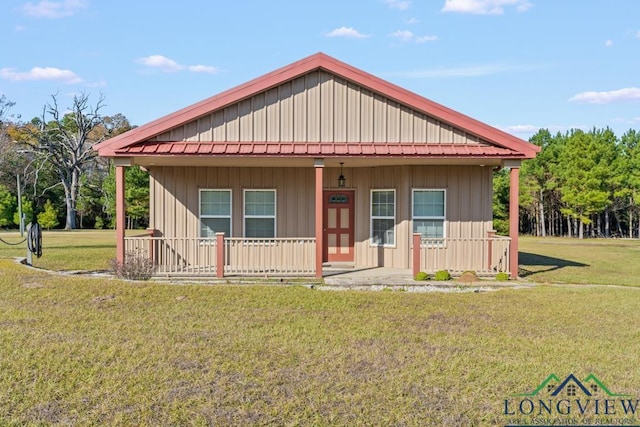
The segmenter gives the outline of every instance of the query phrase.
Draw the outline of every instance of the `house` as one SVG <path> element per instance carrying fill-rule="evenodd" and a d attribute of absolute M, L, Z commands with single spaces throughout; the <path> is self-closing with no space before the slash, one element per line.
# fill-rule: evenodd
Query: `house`
<path fill-rule="evenodd" d="M 452 272 L 470 270 L 489 274 L 504 270 L 516 277 L 518 269 L 518 180 L 521 161 L 535 157 L 538 147 L 321 53 L 317 53 L 96 145 L 99 155 L 113 159 L 116 167 L 116 207 L 117 259 L 122 261 L 129 252 L 143 253 L 158 265 L 158 275 L 314 275 L 321 278 L 323 263 L 342 262 L 364 267 L 412 268 L 414 272 L 447 269 Z M 125 167 L 144 167 L 150 174 L 150 233 L 144 236 L 125 238 L 124 174 Z M 492 178 L 496 168 L 510 168 L 510 237 L 499 237 L 492 229 Z"/>

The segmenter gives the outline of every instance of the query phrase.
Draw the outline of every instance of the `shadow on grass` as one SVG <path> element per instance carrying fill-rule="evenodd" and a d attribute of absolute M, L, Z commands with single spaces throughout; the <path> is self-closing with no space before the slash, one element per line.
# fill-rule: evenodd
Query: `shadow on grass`
<path fill-rule="evenodd" d="M 566 267 L 588 267 L 588 264 L 552 257 L 536 254 L 525 252 L 519 252 L 519 259 L 520 269 L 519 276 L 524 277 L 537 273 L 554 271 Z M 535 271 L 529 270 L 526 268 L 527 266 L 534 267 L 547 267 L 545 268 L 535 269 Z"/>

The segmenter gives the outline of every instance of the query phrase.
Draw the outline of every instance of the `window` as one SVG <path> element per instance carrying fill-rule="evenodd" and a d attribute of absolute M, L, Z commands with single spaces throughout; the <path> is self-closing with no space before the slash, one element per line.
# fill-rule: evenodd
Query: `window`
<path fill-rule="evenodd" d="M 222 232 L 228 237 L 231 236 L 231 190 L 200 190 L 200 237 L 215 237 L 215 233 Z"/>
<path fill-rule="evenodd" d="M 576 396 L 577 392 L 577 388 L 575 384 L 569 384 L 567 387 L 567 396 Z"/>
<path fill-rule="evenodd" d="M 371 245 L 395 246 L 395 190 L 371 190 Z"/>
<path fill-rule="evenodd" d="M 275 190 L 244 190 L 244 233 L 245 237 L 272 238 L 276 236 L 276 194 Z"/>
<path fill-rule="evenodd" d="M 445 190 L 423 190 L 413 189 L 413 232 L 418 233 L 427 238 L 445 238 L 445 203 L 446 197 Z"/>

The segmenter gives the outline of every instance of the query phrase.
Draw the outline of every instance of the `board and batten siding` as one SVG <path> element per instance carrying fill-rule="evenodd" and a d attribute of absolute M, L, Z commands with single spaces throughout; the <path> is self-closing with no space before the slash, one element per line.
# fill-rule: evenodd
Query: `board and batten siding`
<path fill-rule="evenodd" d="M 308 142 L 367 143 L 446 143 L 491 145 L 489 143 L 440 121 L 422 112 L 413 110 L 390 99 L 322 70 L 317 70 L 273 88 L 213 112 L 155 137 L 151 141 L 238 142 L 287 142 L 304 143 Z"/>
<path fill-rule="evenodd" d="M 344 174 L 347 178 L 347 190 L 355 190 L 355 265 L 360 266 L 383 266 L 409 269 L 411 257 L 411 217 L 412 189 L 446 189 L 446 237 L 484 238 L 492 227 L 492 168 L 476 166 L 405 166 L 344 168 Z M 314 237 L 315 223 L 314 168 L 285 168 L 167 167 L 155 167 L 150 169 L 151 203 L 150 227 L 158 230 L 160 236 L 173 237 L 199 237 L 199 189 L 232 189 L 233 237 L 242 237 L 243 189 L 277 189 L 277 237 Z M 371 189 L 396 189 L 396 246 L 392 248 L 373 247 L 369 244 L 370 230 L 370 193 Z M 323 188 L 334 189 L 339 169 L 325 167 Z"/>

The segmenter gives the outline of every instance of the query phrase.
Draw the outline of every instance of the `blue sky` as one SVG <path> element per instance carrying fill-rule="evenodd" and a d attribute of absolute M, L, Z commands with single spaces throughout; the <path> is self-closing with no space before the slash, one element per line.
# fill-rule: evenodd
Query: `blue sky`
<path fill-rule="evenodd" d="M 369 0 L 279 1 L 275 0 L 227 1 L 184 0 L 177 2 L 102 0 L 3 0 L 0 18 L 0 94 L 17 103 L 11 111 L 26 120 L 41 114 L 43 107 L 56 92 L 60 107 L 70 106 L 73 94 L 87 92 L 95 103 L 101 92 L 106 100 L 105 114 L 123 113 L 133 124 L 140 125 L 319 51 L 525 139 L 542 127 L 561 133 L 571 128 L 611 127 L 619 137 L 629 128 L 640 129 L 640 0 L 597 1 L 571 0 Z"/>

